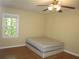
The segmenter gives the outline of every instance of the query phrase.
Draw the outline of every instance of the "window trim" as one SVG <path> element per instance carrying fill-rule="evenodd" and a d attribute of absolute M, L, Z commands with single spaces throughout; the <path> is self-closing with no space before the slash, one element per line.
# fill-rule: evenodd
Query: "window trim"
<path fill-rule="evenodd" d="M 5 13 L 3 13 L 2 16 L 2 37 L 5 38 L 15 38 L 19 37 L 19 16 L 15 14 Z M 5 16 L 17 17 L 15 18 L 17 18 L 16 23 L 17 21 L 16 26 L 17 35 L 15 36 L 5 36 L 4 29 L 5 29 L 4 26 L 4 20 Z"/>

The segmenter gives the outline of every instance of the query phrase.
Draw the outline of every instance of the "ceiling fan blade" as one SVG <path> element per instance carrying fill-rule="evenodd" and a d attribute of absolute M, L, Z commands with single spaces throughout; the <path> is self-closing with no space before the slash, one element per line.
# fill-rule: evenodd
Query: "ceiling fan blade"
<path fill-rule="evenodd" d="M 49 6 L 47 5 L 36 5 L 39 6 Z"/>
<path fill-rule="evenodd" d="M 73 9 L 75 9 L 75 7 L 68 6 L 62 5 L 61 7 Z"/>
<path fill-rule="evenodd" d="M 47 11 L 48 9 L 49 8 L 45 9 L 42 11 Z"/>

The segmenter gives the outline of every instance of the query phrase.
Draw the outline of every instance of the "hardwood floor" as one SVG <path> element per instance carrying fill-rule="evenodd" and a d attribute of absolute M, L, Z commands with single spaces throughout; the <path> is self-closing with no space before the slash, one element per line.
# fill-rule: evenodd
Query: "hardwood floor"
<path fill-rule="evenodd" d="M 16 48 L 4 49 L 0 50 L 0 59 L 44 59 L 42 58 L 40 57 L 29 49 L 25 47 L 20 47 Z M 79 59 L 78 57 L 70 55 L 70 54 L 63 52 L 46 58 L 45 59 Z"/>

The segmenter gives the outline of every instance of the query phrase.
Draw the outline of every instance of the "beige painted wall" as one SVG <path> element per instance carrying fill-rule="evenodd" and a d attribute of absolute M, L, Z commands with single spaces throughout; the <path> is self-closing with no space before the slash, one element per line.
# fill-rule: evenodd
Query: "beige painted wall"
<path fill-rule="evenodd" d="M 75 11 L 71 10 L 67 10 L 69 11 L 63 11 L 63 13 L 51 13 L 46 16 L 48 16 L 47 19 L 47 27 L 45 28 L 47 28 L 46 32 L 46 36 L 56 39 L 60 41 L 63 41 L 65 44 L 65 49 L 69 51 L 74 52 L 79 54 L 79 10 L 73 10 Z"/>
<path fill-rule="evenodd" d="M 0 8 L 0 13 L 2 12 L 7 13 L 18 14 L 20 17 L 20 25 L 19 27 L 20 29 L 19 33 L 20 31 L 19 37 L 15 39 L 3 39 L 2 36 L 1 29 L 2 31 L 1 26 L 1 18 L 0 21 L 0 46 L 9 46 L 20 45 L 25 44 L 25 41 L 27 37 L 46 36 L 56 39 L 60 41 L 63 41 L 65 44 L 65 49 L 70 51 L 73 52 L 78 53 L 79 55 L 79 11 L 77 10 L 73 11 L 69 10 L 71 11 L 63 11 L 63 13 L 54 13 L 44 14 L 44 15 L 42 14 L 30 11 L 23 11 L 25 10 L 21 11 L 23 10 L 14 9 L 6 8 L 2 8 L 2 11 Z"/>
<path fill-rule="evenodd" d="M 20 27 L 19 32 L 20 33 L 18 38 L 14 39 L 8 39 L 10 38 L 6 39 L 2 38 L 1 34 L 2 36 L 1 29 L 1 18 L 0 21 L 0 46 L 3 46 L 1 47 L 6 46 L 12 46 L 25 44 L 25 41 L 27 37 L 37 37 L 35 36 L 39 37 L 44 35 L 44 24 L 45 26 L 44 22 L 44 18 L 42 14 L 33 12 L 31 11 L 23 11 L 25 10 L 21 11 L 23 10 L 14 9 L 6 8 L 2 8 L 2 11 L 0 12 L 6 13 L 10 13 L 19 15 L 19 19 L 20 17 L 19 22 L 19 29 Z"/>

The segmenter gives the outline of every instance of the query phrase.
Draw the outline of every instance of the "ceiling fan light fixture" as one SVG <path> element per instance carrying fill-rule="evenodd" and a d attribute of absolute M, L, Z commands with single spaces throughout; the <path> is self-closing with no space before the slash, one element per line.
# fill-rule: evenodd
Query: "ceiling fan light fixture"
<path fill-rule="evenodd" d="M 57 8 L 57 5 L 53 5 L 54 8 Z"/>
<path fill-rule="evenodd" d="M 61 10 L 61 6 L 57 6 L 56 10 L 58 11 Z"/>
<path fill-rule="evenodd" d="M 53 4 L 50 4 L 49 7 L 53 7 Z"/>
<path fill-rule="evenodd" d="M 48 7 L 49 12 L 50 11 L 53 10 L 53 4 L 50 4 Z"/>
<path fill-rule="evenodd" d="M 48 11 L 46 10 L 52 11 L 54 9 L 58 12 L 62 12 L 62 6 L 64 8 L 75 9 L 75 7 L 70 6 L 62 5 L 62 0 L 54 0 L 48 5 L 38 5 L 41 6 L 49 6 L 47 8 L 42 11 Z"/>
<path fill-rule="evenodd" d="M 49 12 L 50 11 L 53 10 L 53 7 L 48 7 Z"/>

